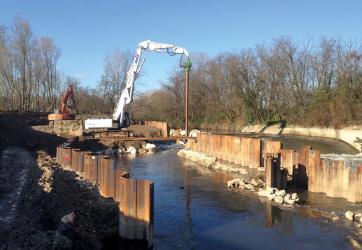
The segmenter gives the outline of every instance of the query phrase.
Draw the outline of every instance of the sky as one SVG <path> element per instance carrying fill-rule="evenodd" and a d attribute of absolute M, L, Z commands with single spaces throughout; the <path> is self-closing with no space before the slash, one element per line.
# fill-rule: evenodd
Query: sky
<path fill-rule="evenodd" d="M 346 40 L 362 40 L 362 1 L 358 0 L 298 0 L 199 0 L 166 1 L 156 0 L 103 0 L 60 0 L 56 1 L 44 0 L 0 0 L 0 24 L 10 27 L 16 16 L 28 20 L 36 37 L 51 37 L 62 51 L 58 67 L 63 74 L 79 78 L 84 86 L 95 87 L 103 74 L 105 56 L 117 49 L 134 52 L 139 42 L 146 40 L 175 44 L 188 50 L 191 55 L 200 53 L 213 56 L 226 51 L 237 52 L 243 49 L 251 48 L 257 44 L 270 44 L 272 40 L 281 37 L 291 38 L 297 42 L 301 42 L 309 37 L 317 40 L 322 37 L 340 37 Z M 146 53 L 143 76 L 137 80 L 135 89 L 139 91 L 156 89 L 160 87 L 160 83 L 167 81 L 167 77 L 178 64 L 179 58 L 163 54 Z"/>

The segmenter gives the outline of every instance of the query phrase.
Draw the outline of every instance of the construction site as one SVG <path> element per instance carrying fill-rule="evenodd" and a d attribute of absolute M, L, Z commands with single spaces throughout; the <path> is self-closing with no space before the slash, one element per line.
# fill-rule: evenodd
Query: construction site
<path fill-rule="evenodd" d="M 284 4 L 268 5 L 275 12 L 263 12 L 260 5 L 232 3 L 218 4 L 205 2 L 201 12 L 196 3 L 190 2 L 190 13 L 179 14 L 169 10 L 181 7 L 171 2 L 167 9 L 159 4 L 144 4 L 145 12 L 135 18 L 132 11 L 140 8 L 133 3 L 85 4 L 71 3 L 80 8 L 78 14 L 69 14 L 69 4 L 56 3 L 62 23 L 54 22 L 55 12 L 45 20 L 39 4 L 24 3 L 21 8 L 9 2 L 5 4 L 7 11 L 0 14 L 0 249 L 270 249 L 362 249 L 362 55 L 361 43 L 341 39 L 350 36 L 336 24 L 332 28 L 341 32 L 344 36 L 298 41 L 286 38 L 283 33 L 298 37 L 297 29 L 309 34 L 304 26 L 287 25 L 293 18 L 283 16 Z M 35 36 L 28 20 L 16 17 L 10 25 L 7 19 L 18 13 L 33 18 L 37 32 L 52 35 L 64 44 L 64 50 L 57 47 L 52 37 Z M 234 32 L 246 23 L 254 28 L 245 33 L 255 34 L 255 29 L 264 36 L 247 38 Z M 304 21 L 311 8 L 293 3 L 290 8 L 304 10 L 303 15 L 294 18 Z M 143 27 L 158 27 L 164 23 L 173 24 L 157 33 Z M 177 42 L 144 40 L 146 35 L 173 40 Z M 274 20 L 264 18 L 269 15 L 285 19 L 285 24 L 276 25 Z M 99 68 L 100 55 L 120 46 L 104 57 L 102 73 Z M 137 30 L 124 25 L 127 15 Z M 317 35 L 323 35 L 326 28 L 316 25 Z M 256 14 L 267 29 L 255 23 Z M 113 33 L 120 27 L 125 36 Z M 286 33 L 274 30 L 275 26 L 284 28 Z M 279 34 L 267 44 L 263 42 Z M 165 15 L 157 13 L 161 9 L 166 11 Z M 73 23 L 78 31 L 72 32 Z M 160 14 L 149 18 L 150 13 Z"/>

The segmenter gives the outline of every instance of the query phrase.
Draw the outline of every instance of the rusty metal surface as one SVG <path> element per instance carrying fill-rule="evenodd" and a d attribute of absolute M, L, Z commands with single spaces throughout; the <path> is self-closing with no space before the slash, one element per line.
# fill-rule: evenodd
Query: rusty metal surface
<path fill-rule="evenodd" d="M 62 166 L 67 168 L 71 168 L 72 160 L 72 148 L 70 147 L 65 147 L 64 146 L 63 151 Z"/>
<path fill-rule="evenodd" d="M 77 167 L 78 169 L 77 152 L 79 155 L 80 149 L 76 148 L 75 148 L 73 148 L 72 151 L 72 160 L 71 169 L 75 171 L 76 171 Z"/>

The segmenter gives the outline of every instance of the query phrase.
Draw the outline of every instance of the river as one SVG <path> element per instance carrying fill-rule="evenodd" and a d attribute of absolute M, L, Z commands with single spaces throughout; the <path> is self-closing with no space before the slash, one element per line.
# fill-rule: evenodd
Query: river
<path fill-rule="evenodd" d="M 352 233 L 345 225 L 328 222 L 320 218 L 313 218 L 294 210 L 283 210 L 268 202 L 262 201 L 252 193 L 228 191 L 226 182 L 233 177 L 221 172 L 209 170 L 190 161 L 179 158 L 176 150 L 167 149 L 150 156 L 141 157 L 130 160 L 123 160 L 122 164 L 131 174 L 132 178 L 150 179 L 155 182 L 154 201 L 154 249 L 275 249 L 349 249 L 350 245 L 346 237 Z"/>

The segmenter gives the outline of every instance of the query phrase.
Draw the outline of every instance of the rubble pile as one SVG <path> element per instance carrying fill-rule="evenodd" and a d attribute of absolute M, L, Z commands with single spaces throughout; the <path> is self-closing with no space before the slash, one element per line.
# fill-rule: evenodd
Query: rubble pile
<path fill-rule="evenodd" d="M 232 180 L 228 181 L 227 185 L 229 189 L 242 190 L 248 190 L 256 193 L 260 196 L 265 197 L 270 200 L 280 204 L 293 205 L 298 203 L 299 201 L 299 197 L 297 193 L 288 194 L 285 190 L 279 190 L 276 188 L 265 188 L 265 182 L 260 178 L 256 178 L 258 179 L 251 178 L 250 180 L 240 179 L 242 178 L 237 178 Z"/>

